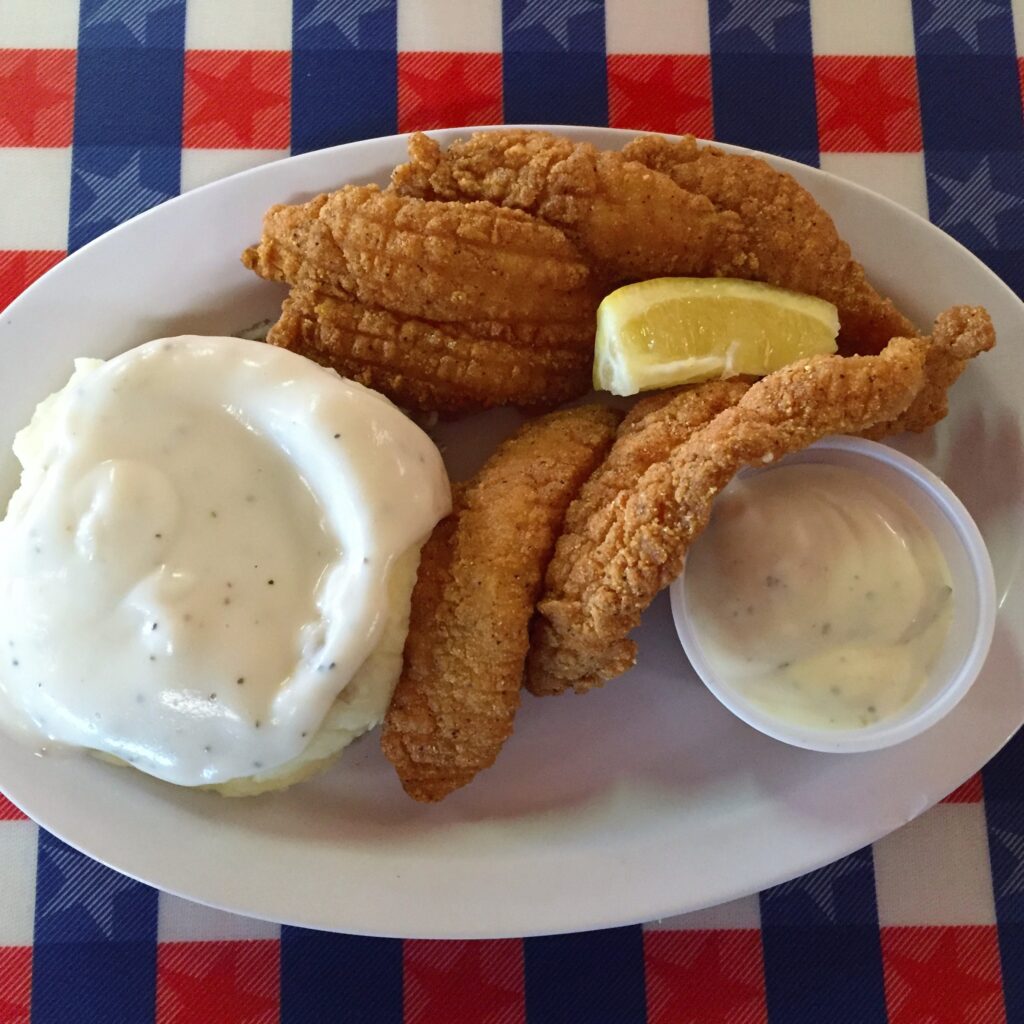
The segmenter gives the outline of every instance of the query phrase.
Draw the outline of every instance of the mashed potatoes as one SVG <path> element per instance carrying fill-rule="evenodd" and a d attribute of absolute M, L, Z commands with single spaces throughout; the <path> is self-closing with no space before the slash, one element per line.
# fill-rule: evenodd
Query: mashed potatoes
<path fill-rule="evenodd" d="M 329 767 L 346 746 L 382 721 L 401 670 L 404 644 L 409 622 L 411 593 L 415 583 L 420 551 L 419 546 L 409 551 L 396 562 L 390 578 L 390 615 L 379 642 L 328 711 L 320 727 L 302 754 L 272 771 L 230 781 L 210 788 L 226 796 L 247 796 L 284 788 L 306 779 Z"/>
<path fill-rule="evenodd" d="M 434 443 L 386 399 L 285 350 L 228 338 L 180 338 L 152 342 L 106 363 L 80 360 L 69 386 L 43 403 L 14 447 L 25 471 L 0 528 L 0 642 L 11 654 L 0 670 L 0 688 L 9 715 L 39 740 L 81 747 L 176 783 L 240 796 L 287 786 L 313 773 L 383 717 L 398 674 L 420 546 L 451 505 L 447 477 Z"/>

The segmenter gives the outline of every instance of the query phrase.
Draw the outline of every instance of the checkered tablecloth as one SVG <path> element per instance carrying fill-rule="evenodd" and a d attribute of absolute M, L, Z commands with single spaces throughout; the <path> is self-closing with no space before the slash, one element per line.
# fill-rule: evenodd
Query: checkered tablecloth
<path fill-rule="evenodd" d="M 794 157 L 863 183 L 930 217 L 973 250 L 1019 291 L 1024 285 L 1024 132 L 1017 36 L 1024 47 L 1024 0 L 457 0 L 23 0 L 0 0 L 0 307 L 65 254 L 147 207 L 217 177 L 295 152 L 409 129 L 506 121 L 595 124 L 699 134 Z M 124 878 L 69 849 L 0 800 L 0 1024 L 308 1022 L 439 1024 L 765 1022 L 776 1024 L 955 1024 L 1024 1021 L 1024 740 L 1018 739 L 955 795 L 898 833 L 810 876 L 723 907 L 645 926 L 563 937 L 483 942 L 424 942 L 354 938 L 250 921 L 188 903 Z"/>

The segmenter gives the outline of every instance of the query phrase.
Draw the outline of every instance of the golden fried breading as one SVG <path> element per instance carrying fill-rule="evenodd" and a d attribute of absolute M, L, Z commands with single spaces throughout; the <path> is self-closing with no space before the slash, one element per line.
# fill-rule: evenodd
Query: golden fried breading
<path fill-rule="evenodd" d="M 719 381 L 654 393 L 640 400 L 621 423 L 609 454 L 587 481 L 569 507 L 547 576 L 546 593 L 551 592 L 566 568 L 589 556 L 594 545 L 608 529 L 619 496 L 630 494 L 649 467 L 668 458 L 675 449 L 722 411 L 738 402 L 750 385 L 740 381 Z M 548 690 L 549 678 L 536 666 L 544 649 L 542 617 L 538 614 L 533 625 L 535 637 L 527 663 L 526 687 L 537 696 L 561 690 Z"/>
<path fill-rule="evenodd" d="M 391 187 L 401 194 L 441 200 L 484 200 L 504 207 L 526 211 L 563 230 L 608 283 L 645 277 L 705 275 L 712 260 L 742 253 L 742 224 L 736 213 L 717 209 L 707 198 L 681 190 L 667 176 L 626 159 L 619 153 L 598 151 L 594 146 L 541 132 L 518 130 L 480 132 L 450 145 L 444 152 L 434 140 L 418 133 L 409 140 L 410 162 L 395 169 Z"/>
<path fill-rule="evenodd" d="M 528 644 L 528 625 L 567 505 L 611 445 L 619 415 L 606 407 L 590 406 L 552 414 L 530 422 L 501 446 L 472 481 L 456 490 L 453 514 L 439 525 L 424 549 L 415 591 L 402 673 L 384 724 L 381 748 L 395 766 L 405 790 L 418 801 L 438 801 L 493 763 L 513 727 Z"/>
<path fill-rule="evenodd" d="M 921 432 L 942 420 L 948 412 L 948 391 L 960 376 L 971 359 L 995 345 L 995 332 L 990 316 L 984 308 L 961 306 L 943 312 L 936 320 L 931 336 L 926 339 L 925 383 L 907 410 L 894 420 L 877 425 L 861 434 L 866 437 L 879 438 L 906 431 Z"/>
<path fill-rule="evenodd" d="M 636 648 L 628 636 L 655 595 L 680 573 L 687 548 L 708 522 L 714 497 L 743 466 L 773 461 L 830 433 L 862 433 L 878 423 L 892 422 L 906 410 L 924 385 L 927 342 L 919 338 L 896 338 L 879 356 L 824 356 L 804 360 L 773 373 L 750 387 L 737 403 L 723 410 L 649 466 L 634 483 L 594 509 L 585 523 L 573 512 L 576 536 L 561 543 L 548 569 L 545 589 L 532 630 L 526 684 L 535 693 L 553 694 L 572 688 L 581 693 L 623 672 L 634 664 Z M 671 402 L 649 416 L 652 422 L 675 407 Z"/>
<path fill-rule="evenodd" d="M 298 207 L 274 207 L 266 214 L 261 242 L 243 255 L 243 262 L 262 276 L 296 285 L 313 282 L 319 292 L 341 298 L 351 297 L 394 313 L 441 322 L 496 321 L 591 324 L 601 295 L 575 246 L 557 229 L 521 211 L 504 209 L 485 202 L 458 204 L 425 201 L 379 190 L 376 186 L 347 186 Z"/>
<path fill-rule="evenodd" d="M 879 352 L 892 337 L 917 334 L 913 324 L 867 282 L 862 266 L 852 258 L 850 247 L 839 236 L 831 217 L 794 178 L 771 167 L 766 161 L 752 156 L 726 153 L 716 147 L 699 145 L 691 135 L 673 143 L 658 136 L 639 137 L 625 147 L 623 155 L 669 176 L 684 191 L 709 198 L 716 209 L 732 211 L 740 216 L 747 239 L 740 252 L 713 252 L 708 274 L 754 279 L 819 297 L 837 305 L 840 321 L 839 350 L 845 354 Z"/>
<path fill-rule="evenodd" d="M 296 286 L 283 304 L 280 318 L 268 333 L 268 342 L 295 351 L 336 370 L 341 375 L 379 391 L 407 409 L 451 415 L 505 404 L 548 408 L 586 393 L 590 386 L 592 357 L 587 329 L 577 325 L 500 323 L 439 324 L 397 315 L 348 299 L 322 295 L 309 288 Z"/>
<path fill-rule="evenodd" d="M 303 204 L 277 204 L 270 207 L 264 215 L 262 236 L 259 243 L 246 249 L 241 258 L 243 265 L 265 279 L 285 283 L 292 283 L 300 279 L 310 250 L 310 236 L 318 222 L 320 212 L 329 197 L 325 193 Z"/>

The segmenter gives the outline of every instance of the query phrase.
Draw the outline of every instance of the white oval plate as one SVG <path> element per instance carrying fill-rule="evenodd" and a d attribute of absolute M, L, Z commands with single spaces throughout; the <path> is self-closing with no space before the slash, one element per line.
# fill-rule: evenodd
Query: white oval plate
<path fill-rule="evenodd" d="M 978 521 L 995 562 L 1001 607 L 994 647 L 978 684 L 955 712 L 928 733 L 902 746 L 871 754 L 825 755 L 778 744 L 735 719 L 698 683 L 679 647 L 664 595 L 650 610 L 637 634 L 642 655 L 635 671 L 584 698 L 525 699 L 514 735 L 495 767 L 438 806 L 422 807 L 405 796 L 372 735 L 359 742 L 323 778 L 275 796 L 239 801 L 183 790 L 85 757 L 43 758 L 10 743 L 0 744 L 0 788 L 43 827 L 100 861 L 168 891 L 232 911 L 317 928 L 406 937 L 498 937 L 590 929 L 653 919 L 745 895 L 830 862 L 906 823 L 952 790 L 995 753 L 1024 719 L 1024 594 L 1018 575 L 1024 544 L 1024 472 L 1020 410 L 1024 408 L 1024 305 L 968 251 L 917 216 L 860 187 L 787 160 L 769 158 L 804 183 L 832 214 L 875 282 L 923 325 L 950 303 L 983 303 L 995 318 L 1001 345 L 972 365 L 953 394 L 952 413 L 932 434 L 899 444 L 948 481 Z M 106 357 L 154 337 L 186 333 L 232 333 L 275 313 L 283 291 L 242 269 L 238 253 L 258 237 L 264 208 L 352 182 L 381 181 L 405 156 L 404 136 L 342 146 L 263 166 L 172 200 L 102 237 L 55 268 L 7 309 L 0 326 L 0 504 L 16 483 L 16 466 L 8 444 L 40 398 L 65 383 L 76 355 Z M 443 429 L 454 474 L 465 473 L 517 419 L 506 409 Z M 621 147 L 634 133 L 598 129 L 555 128 L 609 148 Z M 435 133 L 444 141 L 465 130 Z"/>

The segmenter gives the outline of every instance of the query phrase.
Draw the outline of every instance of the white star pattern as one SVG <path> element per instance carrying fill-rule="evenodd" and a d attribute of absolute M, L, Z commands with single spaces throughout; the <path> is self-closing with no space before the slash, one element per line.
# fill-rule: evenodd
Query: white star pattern
<path fill-rule="evenodd" d="M 177 0 L 108 0 L 85 19 L 85 28 L 103 24 L 120 24 L 127 29 L 140 44 L 145 44 L 148 19 L 150 15 L 170 6 L 176 5 Z"/>
<path fill-rule="evenodd" d="M 837 916 L 834 883 L 842 877 L 867 870 L 867 863 L 861 859 L 848 857 L 826 867 L 776 887 L 769 892 L 769 899 L 801 893 L 807 895 L 830 923 L 837 923 Z"/>
<path fill-rule="evenodd" d="M 769 50 L 775 50 L 775 24 L 778 19 L 805 10 L 803 6 L 790 0 L 732 0 L 728 14 L 724 20 L 716 26 L 716 31 L 730 31 L 742 28 L 749 28 Z"/>
<path fill-rule="evenodd" d="M 1004 830 L 992 828 L 991 832 L 1014 859 L 1014 868 L 1009 877 L 999 888 L 998 896 L 1002 897 L 1024 893 L 1024 836 Z"/>
<path fill-rule="evenodd" d="M 93 200 L 89 207 L 75 218 L 79 224 L 88 224 L 108 220 L 120 222 L 169 198 L 170 193 L 149 188 L 140 181 L 141 165 L 141 153 L 137 151 L 121 167 L 114 176 L 106 176 L 98 173 L 81 170 L 75 171 L 93 194 Z"/>
<path fill-rule="evenodd" d="M 352 46 L 359 46 L 359 20 L 363 15 L 391 9 L 391 0 L 316 0 L 315 8 L 298 24 L 298 29 L 306 29 L 325 24 L 331 24 L 341 32 Z"/>
<path fill-rule="evenodd" d="M 117 896 L 135 886 L 136 882 L 70 849 L 55 846 L 47 850 L 45 855 L 61 876 L 61 885 L 40 910 L 40 917 L 44 919 L 51 915 L 81 907 L 106 938 L 112 939 L 114 927 L 114 903 Z"/>
<path fill-rule="evenodd" d="M 993 247 L 998 245 L 997 215 L 1005 211 L 1024 207 L 1024 197 L 1001 191 L 993 184 L 989 157 L 985 156 L 975 167 L 965 182 L 931 173 L 930 178 L 950 200 L 950 205 L 934 219 L 937 225 L 947 230 L 966 224 L 975 228 Z"/>
<path fill-rule="evenodd" d="M 549 33 L 564 50 L 569 49 L 569 20 L 576 16 L 600 8 L 599 0 L 527 0 L 525 8 L 509 23 L 509 31 L 516 31 L 532 27 L 539 26 Z"/>
<path fill-rule="evenodd" d="M 974 52 L 978 52 L 980 43 L 978 32 L 979 23 L 995 15 L 1004 13 L 1004 9 L 988 0 L 931 0 L 931 15 L 921 29 L 923 35 L 934 34 L 950 27 Z"/>

